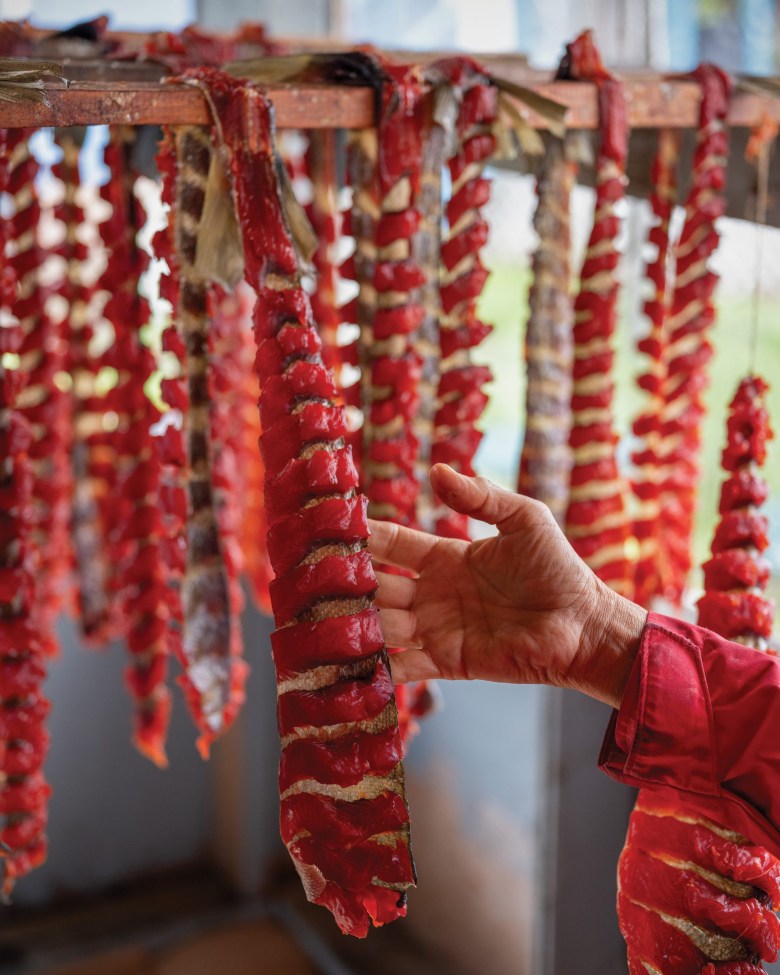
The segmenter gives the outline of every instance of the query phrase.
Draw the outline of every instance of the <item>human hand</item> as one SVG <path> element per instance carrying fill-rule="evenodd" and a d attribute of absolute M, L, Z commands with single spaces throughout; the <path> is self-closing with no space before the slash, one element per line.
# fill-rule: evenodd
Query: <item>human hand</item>
<path fill-rule="evenodd" d="M 647 616 L 644 610 L 607 588 L 574 552 L 545 505 L 502 489 L 483 478 L 466 478 L 445 465 L 436 465 L 430 473 L 434 492 L 454 510 L 498 527 L 498 535 L 470 543 L 437 537 L 384 522 L 371 522 L 370 548 L 376 561 L 412 571 L 414 579 L 380 572 L 377 599 L 387 644 L 407 649 L 390 656 L 395 683 L 435 678 L 548 684 L 576 689 L 618 707 Z"/>

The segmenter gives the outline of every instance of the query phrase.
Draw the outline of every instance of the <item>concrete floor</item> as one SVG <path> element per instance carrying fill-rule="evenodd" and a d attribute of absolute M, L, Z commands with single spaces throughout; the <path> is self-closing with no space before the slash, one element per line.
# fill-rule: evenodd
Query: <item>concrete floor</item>
<path fill-rule="evenodd" d="M 189 936 L 174 945 L 163 948 L 130 946 L 101 953 L 92 958 L 83 958 L 75 963 L 39 971 L 41 975 L 87 975 L 316 975 L 317 970 L 299 949 L 288 932 L 278 922 L 267 919 L 250 919 L 219 925 L 202 934 Z"/>

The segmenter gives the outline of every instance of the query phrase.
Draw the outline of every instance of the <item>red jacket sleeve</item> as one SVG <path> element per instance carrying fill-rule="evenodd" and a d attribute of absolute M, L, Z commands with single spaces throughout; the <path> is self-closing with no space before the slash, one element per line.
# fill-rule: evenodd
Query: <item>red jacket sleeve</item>
<path fill-rule="evenodd" d="M 619 712 L 613 712 L 598 763 L 611 777 L 630 785 L 680 793 L 693 809 L 777 853 L 780 849 L 780 659 L 729 641 L 710 631 L 678 620 L 650 613 Z"/>

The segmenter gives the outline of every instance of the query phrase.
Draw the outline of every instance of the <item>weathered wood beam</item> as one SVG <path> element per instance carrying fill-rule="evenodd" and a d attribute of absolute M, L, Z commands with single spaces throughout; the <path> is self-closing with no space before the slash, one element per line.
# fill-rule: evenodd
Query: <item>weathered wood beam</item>
<path fill-rule="evenodd" d="M 209 124 L 210 117 L 206 100 L 198 89 L 184 85 L 131 81 L 130 82 L 75 82 L 68 88 L 53 85 L 47 89 L 48 104 L 0 102 L 0 128 L 111 124 L 141 125 L 146 124 L 199 125 Z M 320 85 L 275 85 L 267 88 L 276 110 L 277 125 L 281 128 L 359 128 L 372 125 L 374 120 L 374 95 L 370 89 Z"/>
<path fill-rule="evenodd" d="M 111 80 L 74 80 L 68 89 L 53 83 L 47 90 L 49 105 L 0 102 L 0 127 L 104 124 L 206 124 L 209 120 L 205 99 L 197 89 L 177 84 L 116 78 Z M 374 124 L 374 98 L 371 89 L 318 84 L 282 85 L 267 87 L 276 108 L 277 125 L 282 128 L 360 128 Z M 688 81 L 643 76 L 639 78 L 626 77 L 630 126 L 635 129 L 663 127 L 693 128 L 698 124 L 699 86 Z M 595 87 L 587 83 L 533 80 L 528 69 L 522 66 L 501 73 L 570 108 L 567 123 L 573 129 L 595 129 L 599 120 Z M 780 100 L 758 94 L 738 93 L 733 97 L 728 119 L 732 127 L 749 127 L 757 123 L 765 111 L 780 122 Z M 517 102 L 519 109 L 533 127 L 545 128 L 545 121 L 530 109 Z"/>

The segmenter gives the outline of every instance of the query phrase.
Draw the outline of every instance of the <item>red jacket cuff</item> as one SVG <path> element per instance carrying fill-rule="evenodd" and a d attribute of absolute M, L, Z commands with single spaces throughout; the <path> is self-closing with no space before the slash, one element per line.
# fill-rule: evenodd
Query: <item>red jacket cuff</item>
<path fill-rule="evenodd" d="M 625 782 L 638 785 L 678 786 L 684 781 L 686 790 L 709 796 L 718 795 L 720 790 L 712 745 L 714 740 L 712 709 L 702 663 L 700 647 L 686 637 L 687 625 L 650 612 L 619 711 L 613 712 L 598 762 L 608 774 Z"/>
<path fill-rule="evenodd" d="M 775 851 L 780 851 L 780 660 L 776 657 L 733 643 L 708 630 L 651 612 L 648 618 L 620 709 L 612 714 L 598 762 L 605 772 L 624 784 L 683 794 L 689 808 Z"/>

